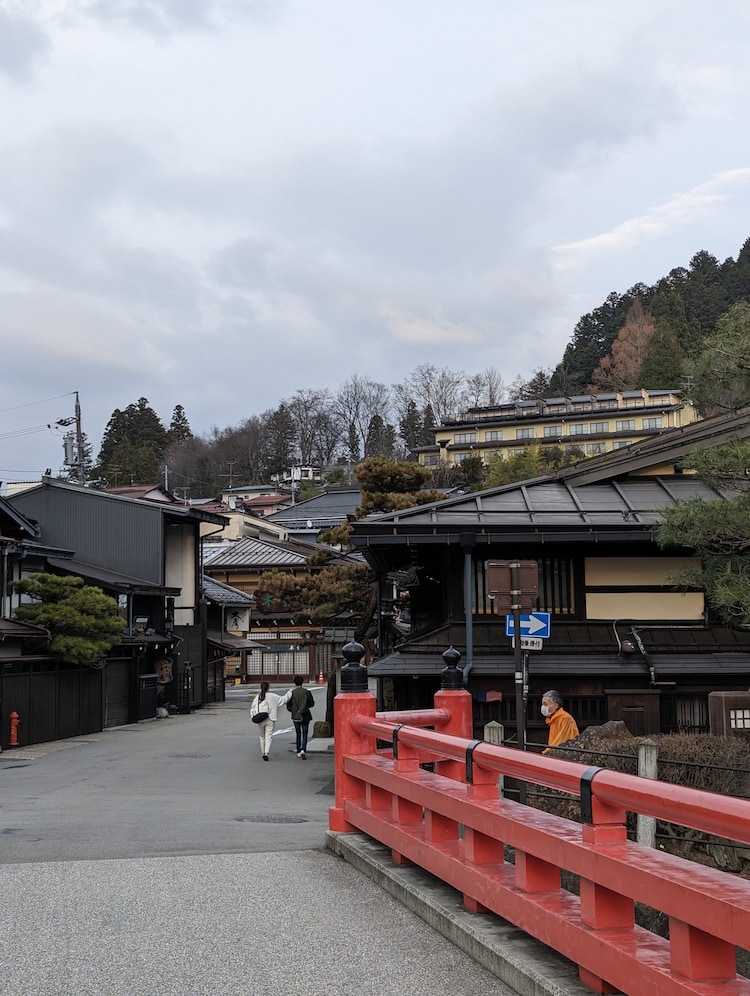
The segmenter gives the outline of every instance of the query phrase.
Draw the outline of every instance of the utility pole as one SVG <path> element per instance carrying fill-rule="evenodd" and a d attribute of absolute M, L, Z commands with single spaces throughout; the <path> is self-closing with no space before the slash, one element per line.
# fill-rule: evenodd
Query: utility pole
<path fill-rule="evenodd" d="M 82 486 L 85 482 L 85 465 L 84 442 L 82 429 L 81 410 L 78 391 L 75 391 L 75 414 L 76 436 L 76 457 L 78 481 Z"/>
<path fill-rule="evenodd" d="M 238 461 L 229 461 L 228 463 L 229 473 L 225 475 L 219 475 L 224 478 L 228 478 L 228 489 L 231 490 L 233 485 L 233 472 L 232 468 Z"/>

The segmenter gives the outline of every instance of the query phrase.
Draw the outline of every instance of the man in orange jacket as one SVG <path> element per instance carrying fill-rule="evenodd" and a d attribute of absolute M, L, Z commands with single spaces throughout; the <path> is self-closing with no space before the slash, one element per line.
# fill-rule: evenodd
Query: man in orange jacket
<path fill-rule="evenodd" d="M 562 704 L 562 698 L 558 692 L 553 689 L 543 694 L 541 711 L 549 728 L 548 741 L 548 748 L 542 753 L 546 753 L 550 748 L 558 746 L 578 736 L 579 731 L 573 716 L 564 710 Z"/>

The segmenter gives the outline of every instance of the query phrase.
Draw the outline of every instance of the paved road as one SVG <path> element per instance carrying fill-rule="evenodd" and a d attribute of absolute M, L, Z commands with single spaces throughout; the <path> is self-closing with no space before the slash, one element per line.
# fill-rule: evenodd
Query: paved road
<path fill-rule="evenodd" d="M 333 754 L 313 751 L 305 762 L 288 750 L 294 736 L 285 716 L 268 764 L 262 762 L 245 695 L 233 691 L 229 701 L 191 714 L 0 755 L 0 991 L 22 996 L 199 996 L 264 993 L 356 996 L 450 992 L 472 996 L 511 996 L 507 988 L 323 846 L 333 788 Z"/>

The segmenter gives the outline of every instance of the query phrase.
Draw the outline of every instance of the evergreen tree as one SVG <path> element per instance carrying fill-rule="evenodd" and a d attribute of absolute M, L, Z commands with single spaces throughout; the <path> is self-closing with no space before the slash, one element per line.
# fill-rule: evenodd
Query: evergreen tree
<path fill-rule="evenodd" d="M 689 275 L 682 292 L 682 297 L 688 322 L 694 323 L 699 338 L 708 335 L 715 329 L 717 320 L 727 309 L 730 303 L 717 259 L 709 253 L 702 250 L 694 255 L 690 262 Z"/>
<path fill-rule="evenodd" d="M 170 445 L 194 437 L 183 407 L 178 404 L 174 408 L 169 428 L 167 434 L 168 444 Z"/>
<path fill-rule="evenodd" d="M 674 389 L 683 383 L 685 356 L 678 339 L 673 330 L 667 327 L 654 332 L 643 360 L 639 378 L 639 385 L 644 388 L 653 390 L 666 389 Z"/>
<path fill-rule="evenodd" d="M 266 462 L 268 475 L 280 473 L 294 463 L 295 451 L 296 431 L 294 423 L 284 403 L 282 403 L 276 410 L 266 414 L 265 422 Z"/>
<path fill-rule="evenodd" d="M 717 332 L 706 340 L 704 351 L 689 368 L 693 382 L 692 393 L 695 406 L 704 417 L 732 410 L 750 403 L 750 303 L 738 302 L 717 323 Z"/>
<path fill-rule="evenodd" d="M 382 457 L 393 459 L 395 444 L 395 431 L 393 426 L 386 424 L 381 416 L 376 414 L 372 417 L 368 426 L 365 443 L 365 457 Z"/>
<path fill-rule="evenodd" d="M 420 445 L 430 445 L 434 443 L 434 434 L 430 430 L 435 428 L 437 421 L 432 407 L 428 403 L 423 410 L 422 428 Z"/>
<path fill-rule="evenodd" d="M 472 490 L 477 490 L 483 486 L 485 475 L 485 466 L 480 456 L 472 455 L 463 460 L 460 465 L 461 479 L 461 483 Z"/>
<path fill-rule="evenodd" d="M 14 590 L 33 598 L 33 602 L 18 606 L 13 613 L 17 620 L 47 629 L 51 635 L 49 650 L 67 662 L 81 667 L 102 668 L 110 648 L 117 644 L 126 625 L 125 621 L 119 614 L 117 602 L 97 587 L 86 585 L 82 578 L 73 576 L 63 577 L 47 573 L 37 573 L 12 583 Z"/>
<path fill-rule="evenodd" d="M 136 449 L 147 447 L 152 450 L 157 462 L 162 460 L 168 440 L 166 431 L 160 419 L 145 397 L 141 397 L 136 403 L 128 406 L 125 411 L 126 429 L 127 437 Z"/>
<path fill-rule="evenodd" d="M 561 364 L 565 369 L 569 389 L 566 393 L 583 393 L 592 379 L 593 373 L 603 356 L 607 354 L 619 330 L 624 322 L 632 300 L 629 296 L 611 292 L 603 304 L 590 313 L 581 318 L 574 329 L 573 338 L 566 349 Z M 559 366 L 552 376 L 552 384 L 561 377 Z"/>
<path fill-rule="evenodd" d="M 412 398 L 407 404 L 405 411 L 399 421 L 399 430 L 410 459 L 415 459 L 415 451 L 421 444 L 421 437 L 423 426 L 416 403 Z"/>
<path fill-rule="evenodd" d="M 113 456 L 119 445 L 127 439 L 127 426 L 124 412 L 119 409 L 115 409 L 110 418 L 103 435 L 98 458 L 98 464 L 100 468 L 105 468 L 112 463 Z"/>

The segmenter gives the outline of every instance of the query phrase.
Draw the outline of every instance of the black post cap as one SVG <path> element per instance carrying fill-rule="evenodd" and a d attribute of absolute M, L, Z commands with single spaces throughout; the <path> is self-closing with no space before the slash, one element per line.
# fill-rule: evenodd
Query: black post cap
<path fill-rule="evenodd" d="M 340 675 L 341 679 L 340 688 L 341 692 L 368 692 L 368 685 L 367 668 L 361 662 L 365 652 L 363 645 L 355 641 L 351 641 L 343 647 L 342 654 L 347 663 L 342 667 Z"/>
<path fill-rule="evenodd" d="M 446 665 L 441 672 L 441 688 L 444 690 L 459 690 L 463 689 L 463 673 L 458 668 L 458 664 L 461 658 L 461 653 L 451 646 L 442 655 Z"/>

